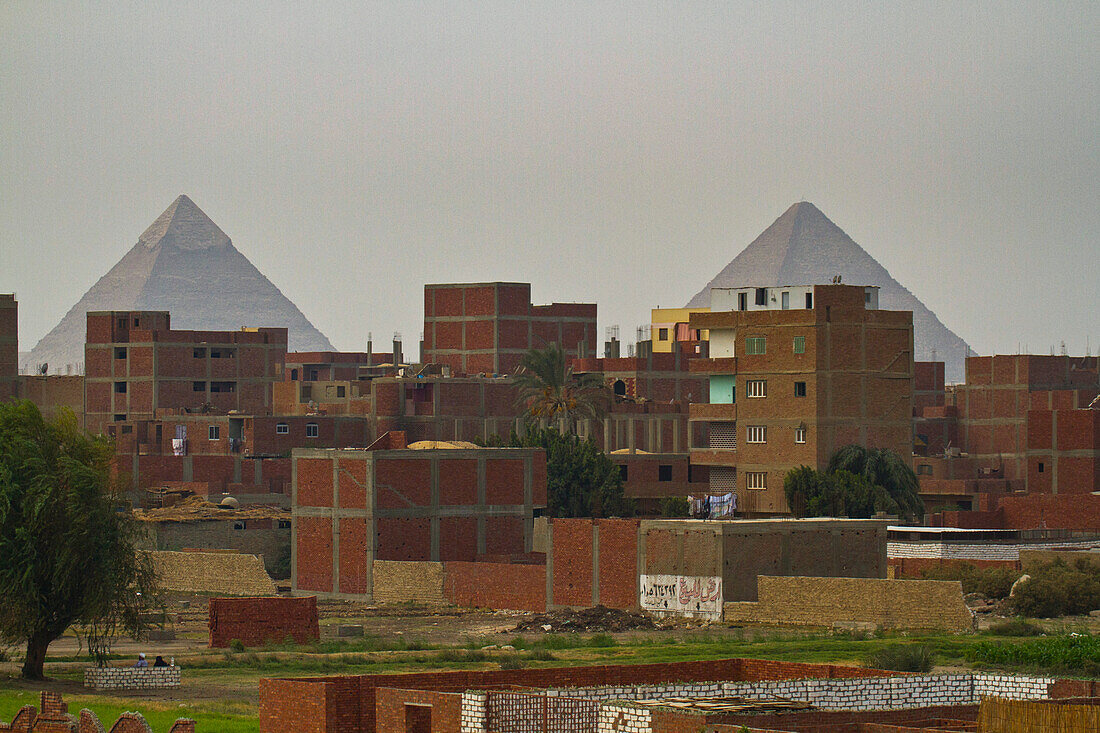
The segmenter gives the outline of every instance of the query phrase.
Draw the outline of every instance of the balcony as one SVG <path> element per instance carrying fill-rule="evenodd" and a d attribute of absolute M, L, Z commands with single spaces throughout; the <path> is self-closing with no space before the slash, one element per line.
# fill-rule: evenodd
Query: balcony
<path fill-rule="evenodd" d="M 737 369 L 737 357 L 719 357 L 717 358 L 704 358 L 690 359 L 689 364 L 690 372 L 694 373 L 713 374 L 729 374 L 736 373 Z"/>
<path fill-rule="evenodd" d="M 692 448 L 690 454 L 690 462 L 694 465 L 713 466 L 736 467 L 738 463 L 737 453 L 736 450 L 703 448 Z"/>
<path fill-rule="evenodd" d="M 715 421 L 732 422 L 736 421 L 737 415 L 737 408 L 736 404 L 729 403 L 725 404 L 713 403 L 691 403 L 689 406 L 689 421 Z"/>

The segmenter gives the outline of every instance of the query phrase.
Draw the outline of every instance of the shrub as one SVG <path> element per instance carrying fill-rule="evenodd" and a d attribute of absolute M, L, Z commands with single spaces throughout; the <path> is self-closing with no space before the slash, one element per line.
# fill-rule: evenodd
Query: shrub
<path fill-rule="evenodd" d="M 1052 617 L 1085 614 L 1100 607 L 1100 566 L 1092 565 L 1084 560 L 1078 560 L 1071 567 L 1060 558 L 1051 563 L 1040 566 L 1033 571 L 1029 580 L 1019 586 L 1011 601 L 1013 608 L 1018 614 L 1035 617 Z"/>
<path fill-rule="evenodd" d="M 594 634 L 588 641 L 588 646 L 593 647 L 612 647 L 617 644 L 616 640 L 608 634 Z"/>
<path fill-rule="evenodd" d="M 246 647 L 240 639 L 232 639 L 229 643 L 228 647 L 231 651 L 236 652 L 244 652 Z"/>
<path fill-rule="evenodd" d="M 547 649 L 534 649 L 527 654 L 528 658 L 533 660 L 544 661 L 552 661 L 557 658 Z"/>
<path fill-rule="evenodd" d="M 1014 582 L 1020 577 L 1020 573 L 1010 568 L 980 568 L 968 563 L 943 565 L 925 569 L 922 573 L 922 578 L 934 580 L 957 580 L 961 582 L 964 593 L 979 593 L 990 599 L 1002 599 L 1008 597 Z"/>
<path fill-rule="evenodd" d="M 685 497 L 663 497 L 660 502 L 660 512 L 662 517 L 677 518 L 689 517 L 690 512 L 690 505 Z"/>
<path fill-rule="evenodd" d="M 500 658 L 499 663 L 500 669 L 505 670 L 523 669 L 527 663 L 515 654 L 510 654 Z"/>
<path fill-rule="evenodd" d="M 1023 618 L 1018 617 L 997 624 L 991 625 L 988 632 L 995 635 L 1017 637 L 1038 636 L 1044 633 L 1043 629 L 1039 626 Z"/>
<path fill-rule="evenodd" d="M 934 654 L 929 646 L 921 644 L 890 644 L 871 653 L 866 659 L 865 666 L 869 668 L 907 672 L 927 672 L 931 670 L 934 662 Z"/>

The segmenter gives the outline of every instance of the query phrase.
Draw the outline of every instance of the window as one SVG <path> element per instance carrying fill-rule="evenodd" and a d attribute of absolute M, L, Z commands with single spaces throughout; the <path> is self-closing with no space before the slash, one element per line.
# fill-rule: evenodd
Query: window
<path fill-rule="evenodd" d="M 120 422 L 125 420 L 127 415 L 123 414 L 114 414 L 113 419 L 116 422 Z"/>
<path fill-rule="evenodd" d="M 746 337 L 746 355 L 764 355 L 766 352 L 766 337 Z"/>
<path fill-rule="evenodd" d="M 126 319 L 122 318 L 121 318 L 119 319 L 118 320 L 118 328 L 124 330 L 126 327 L 126 323 L 127 323 Z"/>
<path fill-rule="evenodd" d="M 231 393 L 236 391 L 236 382 L 210 382 L 210 391 L 213 393 L 217 393 L 226 392 Z"/>
<path fill-rule="evenodd" d="M 668 341 L 668 328 L 660 328 L 658 331 L 658 341 Z"/>
<path fill-rule="evenodd" d="M 1039 473 L 1043 473 L 1045 467 L 1043 462 L 1039 462 L 1038 465 L 1038 471 Z"/>
<path fill-rule="evenodd" d="M 802 381 L 798 381 L 794 383 L 794 397 L 806 397 L 807 391 L 806 382 Z"/>
<path fill-rule="evenodd" d="M 121 434 L 131 434 L 133 430 L 133 425 L 122 425 L 121 428 Z"/>
<path fill-rule="evenodd" d="M 799 427 L 795 429 L 795 443 L 800 444 L 804 444 L 806 441 L 806 427 Z"/>
<path fill-rule="evenodd" d="M 210 356 L 215 359 L 228 358 L 235 358 L 235 350 L 222 348 L 223 349 L 212 348 L 210 351 Z"/>
<path fill-rule="evenodd" d="M 284 435 L 289 434 L 289 423 L 277 423 L 275 431 L 277 435 Z"/>
<path fill-rule="evenodd" d="M 208 440 L 213 441 L 220 439 L 220 426 L 212 425 L 208 427 Z"/>
<path fill-rule="evenodd" d="M 123 381 L 124 382 L 114 382 L 114 392 L 117 394 L 125 394 L 127 391 L 127 383 Z"/>
<path fill-rule="evenodd" d="M 319 377 L 319 373 L 317 369 L 309 369 L 309 381 L 317 381 Z"/>
<path fill-rule="evenodd" d="M 193 358 L 206 358 L 206 348 L 193 348 Z"/>
<path fill-rule="evenodd" d="M 620 464 L 619 467 L 620 477 L 623 482 L 627 481 L 628 477 L 628 466 L 624 464 Z"/>
<path fill-rule="evenodd" d="M 747 293 L 742 292 L 738 294 L 738 310 L 744 311 L 747 310 Z"/>
<path fill-rule="evenodd" d="M 761 444 L 766 443 L 766 426 L 747 426 L 747 442 L 750 443 Z"/>
<path fill-rule="evenodd" d="M 317 423 L 307 423 L 306 428 L 306 438 L 317 438 L 319 434 L 319 427 Z"/>
<path fill-rule="evenodd" d="M 241 521 L 234 523 L 234 530 L 245 530 L 246 528 L 245 522 Z"/>
<path fill-rule="evenodd" d="M 133 321 L 133 327 L 135 328 L 139 327 L 139 320 L 138 318 L 134 318 Z"/>
<path fill-rule="evenodd" d="M 746 472 L 746 485 L 748 489 L 758 490 L 767 488 L 766 483 L 767 472 Z"/>
<path fill-rule="evenodd" d="M 206 392 L 206 386 L 205 382 L 199 381 L 195 381 L 192 385 L 193 392 Z"/>
<path fill-rule="evenodd" d="M 346 394 L 346 390 L 345 386 L 337 386 L 336 391 L 337 398 L 344 398 Z"/>
<path fill-rule="evenodd" d="M 124 347 L 119 347 L 114 349 L 114 359 L 127 359 L 127 349 Z"/>
<path fill-rule="evenodd" d="M 291 520 L 280 519 L 278 522 L 278 529 L 291 529 Z"/>
<path fill-rule="evenodd" d="M 793 340 L 793 352 L 796 354 L 805 354 L 805 336 L 796 336 Z"/>
<path fill-rule="evenodd" d="M 869 290 L 865 291 L 865 304 L 870 304 L 871 302 L 871 293 Z"/>
<path fill-rule="evenodd" d="M 805 299 L 806 309 L 813 309 L 813 294 L 809 292 L 805 294 Z"/>
<path fill-rule="evenodd" d="M 933 467 L 928 464 L 922 464 L 917 467 L 917 474 L 922 475 L 933 475 Z"/>
<path fill-rule="evenodd" d="M 767 292 L 766 288 L 755 288 L 755 304 L 759 306 L 763 306 L 767 304 Z"/>
<path fill-rule="evenodd" d="M 790 292 L 782 292 L 781 297 L 781 309 L 786 310 L 790 308 Z"/>
<path fill-rule="evenodd" d="M 763 398 L 767 396 L 767 380 L 749 380 L 746 384 L 746 396 L 750 398 Z"/>
<path fill-rule="evenodd" d="M 658 480 L 661 482 L 672 482 L 672 465 L 659 465 L 658 470 Z"/>

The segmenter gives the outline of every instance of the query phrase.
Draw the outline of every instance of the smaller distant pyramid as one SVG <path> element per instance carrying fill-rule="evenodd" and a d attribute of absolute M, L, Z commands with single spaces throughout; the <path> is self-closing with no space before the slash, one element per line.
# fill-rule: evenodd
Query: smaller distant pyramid
<path fill-rule="evenodd" d="M 333 351 L 333 346 L 289 299 L 232 245 L 230 238 L 185 195 L 180 195 L 142 234 L 134 247 L 71 308 L 59 324 L 38 342 L 24 363 L 33 366 L 48 363 L 50 372 L 64 372 L 66 366 L 83 363 L 87 312 L 99 310 L 170 310 L 173 328 L 195 330 L 238 330 L 242 327 L 287 327 L 290 351 Z"/>
<path fill-rule="evenodd" d="M 710 288 L 727 287 L 805 285 L 828 283 L 835 275 L 841 275 L 845 284 L 879 286 L 879 307 L 890 310 L 908 310 L 913 312 L 915 359 L 919 361 L 935 360 L 944 362 L 947 382 L 961 382 L 964 378 L 964 359 L 970 352 L 968 344 L 944 325 L 916 296 L 892 277 L 886 269 L 810 202 L 800 202 L 793 205 L 741 252 L 687 303 L 689 307 L 709 306 Z"/>

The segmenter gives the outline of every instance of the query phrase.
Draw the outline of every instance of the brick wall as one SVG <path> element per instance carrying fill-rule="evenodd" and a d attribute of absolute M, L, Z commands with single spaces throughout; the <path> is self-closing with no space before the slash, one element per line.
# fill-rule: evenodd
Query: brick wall
<path fill-rule="evenodd" d="M 400 603 L 411 602 L 438 605 L 442 605 L 448 602 L 444 594 L 444 563 L 424 561 L 391 561 L 375 560 L 373 564 L 373 598 L 376 603 Z"/>
<path fill-rule="evenodd" d="M 548 570 L 552 575 L 552 606 L 590 607 L 596 603 L 612 608 L 633 609 L 638 608 L 638 569 L 637 564 L 639 519 L 567 519 L 555 518 L 548 521 L 548 534 L 553 555 Z"/>
<path fill-rule="evenodd" d="M 379 733 L 454 733 L 460 729 L 462 693 L 455 693 L 387 688 L 380 688 L 376 691 L 375 704 L 375 730 Z M 420 728 L 408 726 L 414 721 L 422 723 L 426 727 Z"/>
<path fill-rule="evenodd" d="M 319 636 L 318 615 L 315 596 L 287 598 L 210 598 L 209 603 L 209 631 L 211 647 L 220 648 L 228 647 L 231 640 L 238 639 L 248 646 L 257 646 L 269 641 L 282 642 L 289 636 L 297 643 L 302 644 L 317 640 Z"/>
<path fill-rule="evenodd" d="M 889 628 L 920 629 L 971 630 L 973 623 L 972 615 L 963 602 L 961 584 L 955 581 L 897 580 L 843 578 L 769 577 L 761 575 L 758 579 L 759 602 L 737 602 L 724 604 L 724 617 L 727 622 L 744 623 L 815 625 L 828 626 L 841 622 L 861 622 Z"/>
<path fill-rule="evenodd" d="M 58 692 L 41 691 L 40 706 L 37 710 L 32 705 L 26 705 L 21 708 L 11 723 L 0 722 L 0 731 L 11 731 L 15 733 L 104 733 L 106 729 L 95 713 L 87 709 L 81 709 L 77 715 L 70 715 L 67 706 Z M 123 713 L 109 729 L 111 733 L 150 733 L 150 728 L 143 716 L 137 713 Z M 196 733 L 196 724 L 194 720 L 182 718 L 175 721 L 167 733 Z"/>
<path fill-rule="evenodd" d="M 465 607 L 522 610 L 541 612 L 546 609 L 546 565 L 463 562 L 446 562 L 444 566 L 444 594 L 448 602 Z"/>

